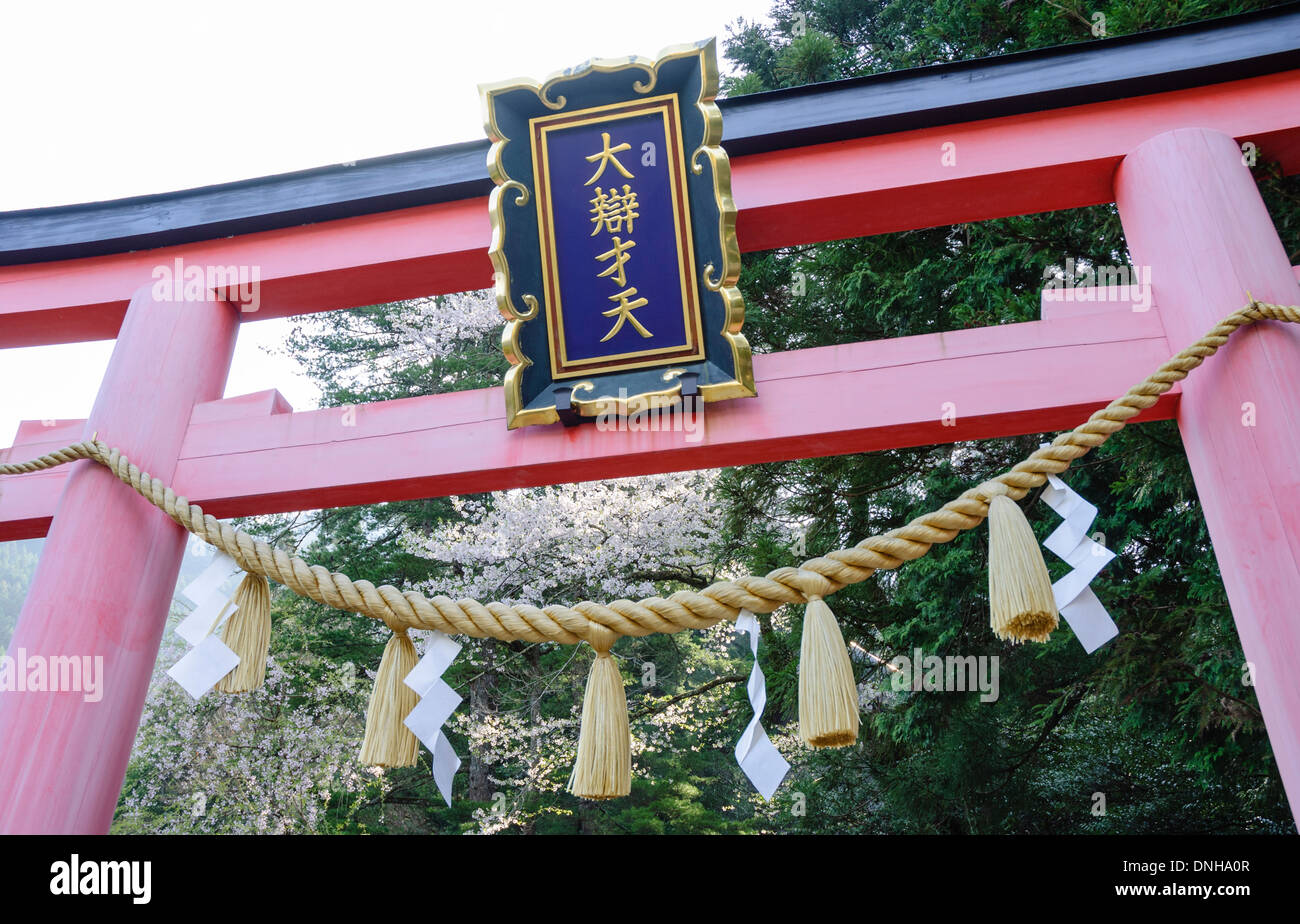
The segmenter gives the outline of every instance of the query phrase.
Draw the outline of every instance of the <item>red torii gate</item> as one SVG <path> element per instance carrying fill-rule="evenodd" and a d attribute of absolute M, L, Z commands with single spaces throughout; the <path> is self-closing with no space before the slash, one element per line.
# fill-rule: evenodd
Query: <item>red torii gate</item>
<path fill-rule="evenodd" d="M 346 420 L 337 408 L 294 413 L 275 391 L 220 400 L 240 322 L 488 286 L 486 200 L 475 196 L 136 250 L 101 244 L 100 254 L 0 265 L 0 347 L 118 338 L 99 396 L 88 421 L 27 422 L 0 459 L 24 460 L 97 433 L 211 513 L 226 517 L 1013 435 L 1072 427 L 1253 296 L 1274 303 L 1300 303 L 1300 286 L 1243 159 L 1239 143 L 1249 141 L 1288 173 L 1300 172 L 1300 13 L 1241 18 L 1197 33 L 1229 43 L 1242 23 L 1290 24 L 1287 49 L 1247 72 L 1236 58 L 1157 93 L 1136 81 L 1123 99 L 1044 108 L 1053 97 L 1026 89 L 1020 113 L 1000 116 L 938 105 L 935 125 L 884 131 L 844 118 L 854 136 L 733 156 L 733 183 L 741 248 L 752 250 L 1115 201 L 1136 263 L 1151 268 L 1156 309 L 1141 312 L 1117 301 L 1046 301 L 1042 321 L 754 357 L 759 399 L 709 406 L 703 440 L 688 443 L 682 434 L 553 427 L 506 431 L 500 388 L 362 405 Z M 99 704 L 66 694 L 0 694 L 0 832 L 97 832 L 111 822 L 184 548 L 183 531 L 91 462 L 0 480 L 0 539 L 48 536 L 11 648 L 47 654 L 104 654 L 106 684 Z M 1300 332 L 1262 323 L 1241 334 L 1142 419 L 1177 418 L 1279 767 L 1293 807 L 1300 806 L 1300 623 L 1292 616 L 1300 586 L 1300 424 L 1288 403 L 1300 390 Z M 217 291 L 208 302 L 159 302 L 151 295 L 151 271 L 178 258 L 191 265 L 259 265 L 261 310 L 244 316 Z M 1114 57 L 1121 46 L 1153 55 L 1169 37 L 1143 38 L 1083 52 Z M 1033 55 L 980 62 L 991 75 Z M 942 407 L 959 399 L 957 426 L 944 426 Z M 1242 426 L 1244 403 L 1254 404 L 1259 426 Z M 968 72 L 963 65 L 927 70 L 944 78 Z M 955 144 L 956 165 L 943 162 L 947 143 Z"/>

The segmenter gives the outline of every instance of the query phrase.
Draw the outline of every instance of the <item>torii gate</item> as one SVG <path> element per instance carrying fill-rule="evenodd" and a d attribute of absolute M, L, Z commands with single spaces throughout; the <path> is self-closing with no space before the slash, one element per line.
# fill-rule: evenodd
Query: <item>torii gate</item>
<path fill-rule="evenodd" d="M 0 215 L 0 348 L 118 338 L 89 420 L 24 423 L 1 459 L 29 459 L 97 432 L 216 516 L 228 517 L 987 438 L 1070 428 L 1244 303 L 1246 293 L 1284 305 L 1300 302 L 1300 285 L 1242 157 L 1245 141 L 1291 174 L 1300 170 L 1300 11 L 1294 6 L 1158 33 L 723 100 L 741 247 L 748 251 L 1116 201 L 1135 264 L 1151 267 L 1155 306 L 1145 312 L 1119 301 L 1045 300 L 1041 321 L 753 357 L 760 398 L 711 406 L 702 441 L 671 432 L 613 432 L 558 426 L 507 431 L 500 388 L 361 405 L 347 421 L 336 408 L 295 413 L 275 391 L 221 400 L 240 322 L 489 286 L 485 144 L 459 145 L 362 163 L 143 199 Z M 103 654 L 106 683 L 100 703 L 65 694 L 0 694 L 0 832 L 104 833 L 112 819 L 184 550 L 185 533 L 95 464 L 0 479 L 0 539 L 48 537 L 11 646 L 45 654 Z M 1300 391 L 1300 332 L 1263 323 L 1242 334 L 1142 419 L 1177 419 L 1280 771 L 1293 809 L 1300 806 L 1300 623 L 1300 420 L 1289 403 Z M 185 264 L 261 267 L 260 310 L 244 315 L 218 290 L 205 302 L 158 301 L 150 293 L 154 266 Z M 942 406 L 959 394 L 957 426 L 944 426 Z M 1242 426 L 1244 403 L 1255 405 L 1259 426 Z M 889 394 L 889 402 L 850 397 Z"/>

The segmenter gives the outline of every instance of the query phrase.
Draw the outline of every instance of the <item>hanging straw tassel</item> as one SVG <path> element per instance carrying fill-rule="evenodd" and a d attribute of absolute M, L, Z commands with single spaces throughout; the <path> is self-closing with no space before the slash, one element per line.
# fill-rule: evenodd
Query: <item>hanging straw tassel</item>
<path fill-rule="evenodd" d="M 365 735 L 359 758 L 362 763 L 370 766 L 391 767 L 414 766 L 417 762 L 418 742 L 415 736 L 404 724 L 404 720 L 418 702 L 418 694 L 404 683 L 404 679 L 417 664 L 418 654 L 405 629 L 395 631 L 385 648 L 368 708 Z"/>
<path fill-rule="evenodd" d="M 245 693 L 261 687 L 264 681 L 266 662 L 268 656 L 271 626 L 269 585 L 265 577 L 249 573 L 245 575 L 232 600 L 237 609 L 225 624 L 222 641 L 239 656 L 240 662 L 233 670 L 219 681 L 216 688 L 219 693 Z"/>
<path fill-rule="evenodd" d="M 812 595 L 806 607 L 802 638 L 799 671 L 799 734 L 804 743 L 813 748 L 840 747 L 852 744 L 857 740 L 859 725 L 859 700 L 851 662 L 839 627 L 829 607 L 821 597 Z"/>
<path fill-rule="evenodd" d="M 989 504 L 989 591 L 992 629 L 998 638 L 1016 643 L 1028 640 L 1045 643 L 1060 623 L 1050 580 L 1037 539 L 1018 504 L 1006 496 L 998 495 Z"/>
<path fill-rule="evenodd" d="M 584 696 L 580 733 L 575 763 L 568 785 L 569 791 L 580 798 L 600 800 L 625 796 L 630 793 L 631 763 L 631 740 L 623 679 L 618 666 L 608 651 L 617 637 L 611 630 L 601 626 L 593 626 L 593 634 L 588 640 L 597 654 L 591 667 Z"/>

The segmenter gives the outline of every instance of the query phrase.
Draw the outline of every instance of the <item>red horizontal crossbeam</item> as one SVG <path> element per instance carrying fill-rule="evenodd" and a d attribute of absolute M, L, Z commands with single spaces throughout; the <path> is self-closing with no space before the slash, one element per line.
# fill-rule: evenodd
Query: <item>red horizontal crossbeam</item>
<path fill-rule="evenodd" d="M 1300 171 L 1300 71 L 1289 72 L 1185 90 L 739 157 L 732 162 L 740 245 L 747 251 L 1110 202 L 1114 170 L 1122 157 L 1145 139 L 1167 130 L 1196 125 L 1255 142 L 1262 156 L 1280 160 L 1287 173 Z M 477 198 L 154 250 L 0 269 L 0 348 L 114 338 L 131 295 L 152 278 L 153 268 L 181 258 L 188 264 L 258 266 L 261 274 L 260 310 L 244 320 L 285 316 L 488 287 L 491 283 L 486 199 Z M 944 150 L 950 151 L 956 163 L 945 164 Z"/>
<path fill-rule="evenodd" d="M 502 392 L 496 388 L 382 402 L 353 408 L 290 412 L 273 391 L 197 406 L 182 448 L 174 488 L 215 515 L 228 517 L 456 494 L 979 439 L 1070 428 L 1150 372 L 1171 355 L 1157 310 L 1133 311 L 1126 304 L 1097 301 L 1089 309 L 1032 322 L 754 356 L 759 398 L 707 405 L 699 432 L 608 432 L 589 424 L 570 429 L 557 426 L 506 431 Z M 49 526 L 67 469 L 0 478 L 0 540 L 42 536 Z M 15 447 L 0 453 L 0 458 L 27 459 L 83 438 L 82 422 L 25 422 Z M 1173 417 L 1176 391 L 1143 415 L 1144 420 Z"/>

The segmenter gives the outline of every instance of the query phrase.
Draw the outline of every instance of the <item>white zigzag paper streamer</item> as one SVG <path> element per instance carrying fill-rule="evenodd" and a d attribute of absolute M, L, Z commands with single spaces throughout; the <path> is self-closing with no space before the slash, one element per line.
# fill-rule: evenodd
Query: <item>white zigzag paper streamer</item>
<path fill-rule="evenodd" d="M 451 787 L 454 776 L 461 765 L 461 761 L 443 732 L 442 727 L 463 699 L 442 679 L 442 675 L 454 660 L 462 646 L 445 634 L 434 630 L 423 658 L 404 678 L 404 683 L 420 696 L 420 701 L 403 722 L 431 752 L 432 776 L 447 805 L 451 806 Z"/>
<path fill-rule="evenodd" d="M 237 562 L 224 552 L 218 552 L 213 561 L 198 577 L 182 590 L 181 594 L 195 604 L 195 609 L 178 624 L 174 631 L 192 646 L 197 646 L 237 609 L 228 596 L 220 591 L 228 579 L 241 571 Z"/>
<path fill-rule="evenodd" d="M 766 702 L 765 676 L 761 670 L 757 657 L 760 631 L 760 626 L 752 612 L 742 609 L 735 623 L 735 631 L 749 634 L 754 664 L 746 687 L 754 715 L 736 746 L 735 751 L 737 762 L 758 791 L 769 801 L 791 767 L 770 740 L 761 725 L 761 718 Z"/>
<path fill-rule="evenodd" d="M 225 676 L 238 666 L 241 658 L 214 633 L 237 608 L 221 588 L 230 577 L 240 572 L 240 565 L 222 551 L 202 574 L 180 592 L 196 605 L 194 610 L 173 630 L 193 648 L 166 672 L 196 701 L 208 692 Z"/>
<path fill-rule="evenodd" d="M 1048 483 L 1042 494 L 1043 499 L 1064 521 L 1044 542 L 1044 546 L 1069 564 L 1073 570 L 1052 585 L 1057 608 L 1089 655 L 1118 634 L 1118 628 L 1089 585 L 1101 570 L 1115 558 L 1115 553 L 1089 537 L 1087 531 L 1097 515 L 1097 509 L 1057 477 L 1049 474 Z"/>

